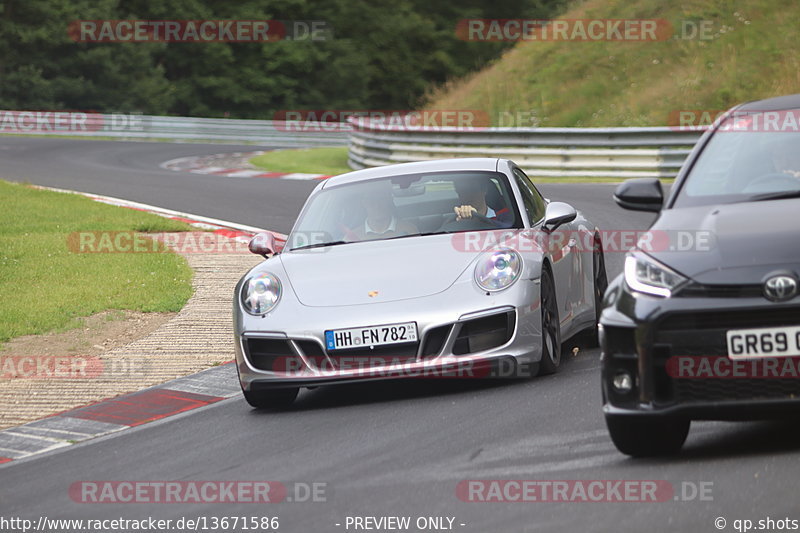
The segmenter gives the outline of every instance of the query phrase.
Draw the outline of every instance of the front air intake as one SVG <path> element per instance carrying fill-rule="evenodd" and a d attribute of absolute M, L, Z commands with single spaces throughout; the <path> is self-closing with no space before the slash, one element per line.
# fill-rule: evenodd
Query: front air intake
<path fill-rule="evenodd" d="M 453 347 L 453 355 L 465 355 L 480 352 L 501 346 L 510 340 L 514 332 L 515 314 L 513 310 L 463 322 Z"/>

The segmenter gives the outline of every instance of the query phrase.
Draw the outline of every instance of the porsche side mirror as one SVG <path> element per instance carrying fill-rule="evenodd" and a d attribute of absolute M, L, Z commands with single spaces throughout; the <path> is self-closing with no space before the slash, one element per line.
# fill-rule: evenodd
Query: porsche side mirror
<path fill-rule="evenodd" d="M 553 231 L 563 224 L 573 221 L 577 216 L 577 211 L 569 204 L 562 202 L 552 202 L 547 205 L 544 221 L 542 228 L 547 234 Z"/>
<path fill-rule="evenodd" d="M 662 187 L 660 180 L 653 178 L 638 178 L 627 180 L 620 184 L 617 188 L 614 194 L 614 200 L 621 207 L 625 209 L 638 211 L 657 212 L 661 210 L 664 201 Z"/>
<path fill-rule="evenodd" d="M 267 258 L 268 255 L 272 255 L 278 251 L 274 237 L 271 233 L 262 232 L 255 235 L 249 242 L 248 248 L 251 253 L 261 255 Z"/>

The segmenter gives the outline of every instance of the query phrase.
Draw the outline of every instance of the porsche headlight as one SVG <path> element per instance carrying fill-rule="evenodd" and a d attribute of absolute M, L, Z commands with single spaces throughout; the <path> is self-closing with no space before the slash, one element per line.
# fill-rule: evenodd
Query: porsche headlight
<path fill-rule="evenodd" d="M 278 278 L 272 274 L 268 273 L 261 273 L 247 279 L 242 286 L 241 293 L 241 298 L 244 309 L 249 313 L 255 315 L 262 315 L 272 310 L 280 300 L 282 292 L 282 287 Z"/>
<path fill-rule="evenodd" d="M 501 249 L 491 252 L 480 258 L 475 268 L 474 277 L 477 284 L 483 289 L 490 292 L 502 290 L 510 286 L 520 277 L 522 269 L 522 260 L 519 254 L 515 250 L 509 249 Z"/>
<path fill-rule="evenodd" d="M 644 254 L 636 253 L 627 256 L 625 262 L 624 276 L 627 284 L 633 290 L 651 295 L 663 297 L 669 297 L 678 289 L 688 281 L 685 277 Z"/>

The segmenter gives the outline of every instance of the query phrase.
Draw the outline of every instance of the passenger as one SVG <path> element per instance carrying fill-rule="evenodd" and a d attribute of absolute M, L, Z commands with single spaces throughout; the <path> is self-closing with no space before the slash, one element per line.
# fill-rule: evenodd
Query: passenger
<path fill-rule="evenodd" d="M 360 201 L 366 212 L 364 223 L 355 228 L 352 232 L 356 240 L 372 240 L 418 234 L 418 229 L 408 221 L 398 218 L 395 213 L 395 207 L 392 194 L 392 184 L 387 180 L 361 185 Z"/>

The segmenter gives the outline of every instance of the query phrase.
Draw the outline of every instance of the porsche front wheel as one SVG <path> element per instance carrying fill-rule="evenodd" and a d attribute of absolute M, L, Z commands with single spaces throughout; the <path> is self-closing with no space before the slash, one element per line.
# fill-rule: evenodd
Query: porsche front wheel
<path fill-rule="evenodd" d="M 540 291 L 540 298 L 542 333 L 542 355 L 539 367 L 539 375 L 555 373 L 560 365 L 561 355 L 561 346 L 560 325 L 554 283 L 552 275 L 548 269 L 543 269 L 541 278 Z"/>

